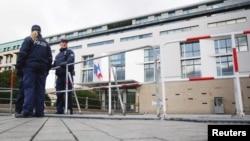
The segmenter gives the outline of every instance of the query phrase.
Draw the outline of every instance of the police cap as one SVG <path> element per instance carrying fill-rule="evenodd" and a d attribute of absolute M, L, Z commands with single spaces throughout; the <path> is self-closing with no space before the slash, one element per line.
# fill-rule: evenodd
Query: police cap
<path fill-rule="evenodd" d="M 64 42 L 68 43 L 68 40 L 64 38 L 60 40 L 62 41 L 60 42 Z"/>
<path fill-rule="evenodd" d="M 31 31 L 35 31 L 35 30 L 40 32 L 41 31 L 41 27 L 38 25 L 33 25 L 31 29 Z"/>

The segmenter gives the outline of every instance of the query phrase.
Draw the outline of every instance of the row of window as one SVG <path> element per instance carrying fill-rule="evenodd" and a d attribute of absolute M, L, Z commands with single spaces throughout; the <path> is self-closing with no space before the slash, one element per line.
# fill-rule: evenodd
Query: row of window
<path fill-rule="evenodd" d="M 13 57 L 13 55 L 9 54 L 7 56 L 6 54 L 5 64 L 12 63 Z M 3 58 L 4 57 L 0 56 L 0 64 L 2 64 Z"/>
<path fill-rule="evenodd" d="M 193 26 L 185 27 L 181 28 L 173 29 L 162 31 L 160 31 L 160 35 L 171 34 L 183 32 L 198 30 L 199 28 L 199 26 L 197 25 Z M 213 27 L 225 25 L 232 24 L 242 23 L 247 21 L 245 17 L 244 18 L 230 19 L 232 20 L 223 21 L 212 23 L 208 23 L 208 27 Z M 145 34 L 133 36 L 121 38 L 120 41 L 122 42 L 134 40 L 146 38 L 148 38 L 152 37 L 152 33 L 147 33 L 149 34 Z M 87 44 L 87 47 L 91 47 L 103 45 L 112 44 L 114 43 L 114 40 L 108 40 L 106 41 L 98 42 Z M 13 46 L 13 50 L 18 49 L 19 49 L 20 45 L 16 45 L 18 46 Z M 4 48 L 4 51 L 9 51 L 10 49 L 10 47 L 6 48 Z M 68 37 L 72 36 L 71 34 L 66 37 Z"/>
<path fill-rule="evenodd" d="M 200 29 L 199 28 L 199 27 L 197 24 L 196 26 L 192 26 L 180 28 L 168 30 L 162 31 L 160 31 L 160 35 L 171 34 L 182 32 L 192 31 Z"/>
<path fill-rule="evenodd" d="M 215 27 L 228 25 L 242 23 L 247 22 L 247 21 L 246 17 L 242 17 L 244 18 L 230 19 L 232 20 L 222 21 L 212 23 L 208 23 L 208 27 Z"/>
<path fill-rule="evenodd" d="M 89 34 L 88 29 L 83 29 L 85 30 L 78 31 L 77 34 L 72 33 L 68 33 L 64 36 L 67 38 L 73 38 L 75 36 L 83 36 Z M 213 3 L 211 4 L 207 4 L 206 6 L 208 11 L 209 10 L 219 8 L 224 6 L 223 1 L 219 2 Z M 183 9 L 183 15 L 197 12 L 199 12 L 199 9 L 197 5 L 196 7 L 194 7 Z M 143 17 L 135 19 L 135 24 L 143 24 L 149 22 L 149 20 L 148 15 L 147 17 Z M 97 27 L 95 27 L 91 28 L 93 34 L 94 33 L 100 32 L 104 30 L 101 25 Z M 162 14 L 164 14 L 166 13 L 162 13 L 160 14 L 158 14 L 154 15 L 154 20 L 157 21 L 163 19 Z M 171 11 L 167 12 L 169 18 L 177 16 L 176 13 L 176 11 Z M 61 36 L 57 36 L 57 38 L 53 37 L 52 37 L 47 40 L 51 41 L 55 41 L 61 38 Z M 131 23 L 128 25 L 132 25 L 132 22 L 128 22 Z M 124 26 L 128 26 L 126 23 Z M 118 27 L 120 27 L 119 25 Z"/>
<path fill-rule="evenodd" d="M 246 22 L 246 18 L 240 18 L 238 19 L 230 20 L 226 21 L 211 23 L 208 24 L 208 27 L 222 26 L 223 25 L 239 23 Z M 163 31 L 159 34 L 162 34 L 160 35 L 167 34 L 178 32 L 183 32 L 191 30 L 195 30 L 195 29 L 199 27 L 194 26 L 194 27 L 183 28 L 170 30 L 168 31 Z M 224 6 L 223 0 L 219 2 L 216 2 L 211 4 L 207 4 L 206 6 L 208 11 L 209 10 L 219 8 Z M 65 34 L 65 37 L 68 38 L 72 38 L 76 36 L 82 36 L 88 34 L 87 29 L 79 31 L 78 32 L 77 34 L 71 33 L 69 33 Z M 198 6 L 194 7 L 183 9 L 183 14 L 187 14 L 191 13 L 198 12 Z M 143 23 L 148 22 L 148 17 L 142 17 L 144 18 L 139 18 L 135 20 L 135 24 L 139 24 Z M 92 33 L 103 31 L 102 25 L 97 27 L 93 27 L 92 29 Z M 63 35 L 59 35 L 57 36 L 51 37 L 46 40 L 50 41 L 55 41 L 59 40 L 62 36 Z M 17 46 L 13 46 L 13 48 L 8 47 L 3 49 L 3 51 L 7 51 L 12 50 L 19 49 L 20 45 L 15 45 Z M 162 15 L 163 13 L 159 14 L 154 15 L 156 21 L 162 19 Z M 168 13 L 168 17 L 171 17 L 176 16 L 175 13 L 177 11 L 169 11 Z M 126 40 L 130 40 L 128 39 L 121 39 L 121 41 Z M 92 46 L 93 45 L 91 44 L 88 46 Z M 92 44 L 94 44 L 93 46 L 95 46 L 95 43 Z M 128 22 L 131 23 L 133 22 Z M 194 29 L 191 28 L 196 28 Z M 101 42 L 100 44 L 102 44 Z M 98 46 L 98 43 L 97 44 Z"/>
<path fill-rule="evenodd" d="M 180 43 L 181 57 L 182 58 L 181 62 L 182 78 L 197 77 L 201 77 L 201 72 L 200 45 L 198 41 L 194 42 Z M 231 53 L 232 53 L 232 43 L 231 38 L 227 38 L 223 39 L 215 40 L 214 41 L 215 54 L 219 54 L 216 56 L 217 76 L 225 76 L 233 74 L 233 61 Z M 157 56 L 161 53 L 159 49 L 154 50 L 150 49 L 146 49 L 144 52 L 144 81 L 146 82 L 150 81 L 154 81 L 154 76 L 155 68 L 154 70 L 155 64 L 154 66 L 155 52 Z M 117 78 L 119 80 L 125 80 L 125 53 L 114 55 L 110 57 L 111 65 L 115 67 Z M 84 61 L 83 66 L 83 82 L 93 82 L 93 60 L 88 61 Z M 236 48 L 238 52 L 244 51 L 248 51 L 247 36 L 242 36 L 240 37 L 235 37 Z M 7 54 L 6 59 L 6 63 L 12 63 L 12 56 Z M 92 55 L 88 56 L 84 56 L 82 60 L 88 60 L 93 58 L 95 56 Z M 69 48 L 73 49 L 77 49 L 83 46 L 75 46 Z M 2 62 L 2 58 L 0 58 L 0 65 Z"/>
<path fill-rule="evenodd" d="M 201 76 L 201 67 L 200 48 L 200 44 L 198 40 L 194 42 L 180 43 L 181 65 L 181 74 L 182 78 L 199 77 Z M 232 43 L 231 38 L 224 39 L 214 40 L 215 55 L 216 53 L 217 55 L 215 59 L 216 61 L 217 76 L 224 76 L 233 75 L 233 61 L 231 53 L 232 47 Z M 161 54 L 159 48 L 154 50 L 148 49 L 144 50 L 144 81 L 147 82 L 154 81 L 155 69 L 154 58 L 155 60 L 155 54 L 157 55 Z M 116 69 L 117 80 L 125 80 L 125 53 L 115 55 L 111 56 L 111 63 Z M 94 58 L 94 55 L 82 57 L 84 61 L 83 66 L 83 82 L 93 82 L 93 60 L 87 62 L 86 60 Z M 247 39 L 246 35 L 241 37 L 235 37 L 236 47 L 237 51 L 247 51 L 248 49 Z"/>
<path fill-rule="evenodd" d="M 187 58 L 187 59 L 181 61 L 182 75 L 183 78 L 196 77 L 200 77 L 201 75 L 201 68 L 200 70 L 201 65 L 201 61 L 199 57 L 200 55 L 200 47 L 199 42 L 193 42 L 189 43 L 182 43 L 181 46 L 181 57 Z M 217 76 L 222 76 L 233 75 L 233 61 L 231 53 L 232 53 L 232 43 L 231 38 L 226 38 L 228 39 L 222 39 L 216 40 L 214 41 L 215 53 L 216 54 L 221 55 L 216 57 L 217 72 Z M 243 37 L 236 37 L 235 40 L 236 48 L 238 52 L 244 51 L 248 51 L 247 37 L 245 36 L 241 36 Z M 187 57 L 197 57 L 199 58 L 189 59 Z"/>
<path fill-rule="evenodd" d="M 206 5 L 208 11 L 209 10 L 210 10 L 222 7 L 224 6 L 223 2 L 216 2 L 218 3 L 214 3 Z M 183 12 L 182 12 L 185 16 L 185 14 L 189 14 L 197 12 L 199 12 L 199 10 L 198 6 L 194 6 L 196 7 L 192 7 L 184 9 L 183 8 Z M 148 20 L 149 22 L 148 17 L 144 17 L 136 19 L 135 24 L 143 24 L 148 22 Z M 177 16 L 176 13 L 176 11 L 168 11 L 170 12 L 166 12 L 168 13 L 168 17 L 173 17 Z M 157 20 L 158 20 L 162 19 L 162 15 L 160 14 L 156 14 L 155 16 L 154 14 L 154 19 Z"/>
<path fill-rule="evenodd" d="M 20 48 L 20 45 L 16 45 L 16 46 L 11 47 L 13 48 L 9 47 L 5 48 L 2 50 L 5 52 L 6 51 L 15 50 Z"/>
<path fill-rule="evenodd" d="M 199 26 L 197 25 L 193 26 L 186 27 L 173 29 L 162 31 L 160 31 L 160 35 L 162 35 L 178 33 L 197 30 L 199 29 Z M 221 23 L 225 23 L 225 25 L 230 24 L 236 24 L 246 22 L 246 18 L 240 18 L 236 19 L 233 19 L 225 21 L 222 21 L 214 23 L 210 23 L 209 22 L 208 27 L 212 27 L 216 25 L 218 26 L 220 25 L 224 25 Z M 136 40 L 140 39 L 149 38 L 153 36 L 152 33 L 149 33 L 145 34 L 133 36 L 121 38 L 120 41 L 123 42 L 127 41 Z M 114 40 L 109 40 L 107 41 L 99 42 L 88 44 L 88 47 L 90 47 L 102 45 L 110 44 L 114 43 Z"/>

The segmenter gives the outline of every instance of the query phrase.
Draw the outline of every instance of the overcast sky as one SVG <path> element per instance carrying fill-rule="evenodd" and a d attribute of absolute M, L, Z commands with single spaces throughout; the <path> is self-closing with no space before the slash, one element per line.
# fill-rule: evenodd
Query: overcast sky
<path fill-rule="evenodd" d="M 0 0 L 0 16 L 1 20 L 0 25 L 0 44 L 16 40 L 22 39 L 30 34 L 30 29 L 33 24 L 37 24 L 41 26 L 42 30 L 42 34 L 44 37 L 48 36 L 62 33 L 83 28 L 85 28 L 103 24 L 117 21 L 163 11 L 170 9 L 186 6 L 191 4 L 203 2 L 209 0 Z"/>

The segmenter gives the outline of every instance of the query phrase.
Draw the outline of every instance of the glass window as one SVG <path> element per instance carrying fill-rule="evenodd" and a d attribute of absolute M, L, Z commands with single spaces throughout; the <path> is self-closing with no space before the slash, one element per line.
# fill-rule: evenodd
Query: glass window
<path fill-rule="evenodd" d="M 118 54 L 110 56 L 110 59 L 112 67 L 115 67 L 115 69 L 116 73 L 115 71 L 117 78 L 117 80 L 125 80 L 125 53 L 121 53 L 119 54 Z"/>
<path fill-rule="evenodd" d="M 125 80 L 125 66 L 116 66 L 115 68 L 116 72 L 117 80 Z"/>
<path fill-rule="evenodd" d="M 74 33 L 68 33 L 67 35 L 66 33 L 66 38 L 72 38 L 74 35 Z"/>
<path fill-rule="evenodd" d="M 232 43 L 231 38 L 226 38 L 228 39 L 224 39 L 216 40 L 214 41 L 215 51 L 216 54 L 220 54 L 231 53 L 232 51 Z M 236 37 L 235 39 L 235 43 L 237 51 L 241 52 L 242 51 L 248 51 L 248 46 L 247 37 L 245 36 L 241 36 L 243 37 Z"/>
<path fill-rule="evenodd" d="M 202 76 L 201 75 L 201 63 L 200 59 L 191 59 L 187 60 L 183 60 L 181 63 L 182 73 L 182 78 L 198 77 Z"/>
<path fill-rule="evenodd" d="M 93 82 L 93 60 L 89 60 L 91 59 L 95 56 L 91 55 L 87 55 L 89 56 L 83 56 L 83 62 L 84 60 L 83 64 L 82 79 L 83 82 Z M 88 60 L 90 61 L 87 61 Z"/>
<path fill-rule="evenodd" d="M 98 42 L 87 44 L 87 47 L 102 46 L 101 45 L 113 44 L 114 42 L 114 40 L 108 40 L 106 41 Z"/>
<path fill-rule="evenodd" d="M 219 8 L 224 6 L 223 2 L 218 2 L 220 3 L 216 3 L 207 5 L 207 10 L 209 10 Z"/>
<path fill-rule="evenodd" d="M 10 55 L 9 62 L 10 63 L 12 63 L 13 57 L 14 56 Z"/>
<path fill-rule="evenodd" d="M 236 43 L 236 47 L 237 51 L 241 52 L 242 51 L 248 51 L 248 47 L 247 38 L 246 36 L 241 36 L 243 37 L 236 37 L 235 41 Z"/>
<path fill-rule="evenodd" d="M 84 60 L 83 64 L 83 68 L 92 68 L 93 66 L 93 60 L 89 60 L 91 59 L 95 56 L 91 55 L 88 55 L 90 56 L 83 56 L 83 62 Z M 85 61 L 88 60 L 90 61 Z"/>
<path fill-rule="evenodd" d="M 228 39 L 224 39 L 216 40 L 214 42 L 215 48 L 215 52 L 216 54 L 220 54 L 231 53 L 232 51 L 232 45 L 231 40 L 229 37 Z"/>
<path fill-rule="evenodd" d="M 83 70 L 83 79 L 82 77 L 83 82 L 93 82 L 93 69 L 89 69 L 87 70 Z"/>
<path fill-rule="evenodd" d="M 145 64 L 144 67 L 144 78 L 145 82 L 155 81 L 154 80 L 154 63 L 147 63 L 149 64 Z"/>
<path fill-rule="evenodd" d="M 138 24 L 142 24 L 147 22 L 148 21 L 148 17 L 144 17 L 142 18 L 136 19 L 136 22 L 134 23 Z"/>
<path fill-rule="evenodd" d="M 9 57 L 7 54 L 6 58 L 5 63 L 8 63 Z"/>
<path fill-rule="evenodd" d="M 78 46 L 67 47 L 71 50 L 81 49 L 82 47 L 82 45 L 78 45 Z"/>
<path fill-rule="evenodd" d="M 96 27 L 92 28 L 92 32 L 95 33 L 93 32 L 98 32 L 102 31 L 102 27 L 100 26 L 101 27 Z"/>
<path fill-rule="evenodd" d="M 152 37 L 152 33 L 148 33 L 150 34 L 145 34 L 141 35 L 133 36 L 121 38 L 120 41 L 123 42 L 128 41 L 141 39 L 145 38 L 149 38 Z"/>
<path fill-rule="evenodd" d="M 189 42 L 187 43 L 181 43 L 181 57 L 189 57 L 200 56 L 200 47 L 199 42 Z"/>
<path fill-rule="evenodd" d="M 173 12 L 168 12 L 168 17 L 174 17 L 175 15 L 175 11 L 171 11 Z"/>
<path fill-rule="evenodd" d="M 83 31 L 79 31 L 78 34 L 80 36 L 87 34 L 87 30 L 81 30 Z"/>
<path fill-rule="evenodd" d="M 217 26 L 222 26 L 226 25 L 226 22 L 219 22 L 218 21 Z"/>
<path fill-rule="evenodd" d="M 226 22 L 228 24 L 235 24 L 236 22 L 236 20 L 231 20 Z"/>
<path fill-rule="evenodd" d="M 223 101 L 222 97 L 214 97 L 214 106 L 223 106 Z"/>
<path fill-rule="evenodd" d="M 162 14 L 158 14 L 156 15 L 155 16 L 155 20 L 160 20 L 162 18 L 161 15 Z"/>
<path fill-rule="evenodd" d="M 217 76 L 224 76 L 233 75 L 233 63 L 232 56 L 230 55 L 226 56 L 222 56 L 216 57 L 217 74 Z"/>
<path fill-rule="evenodd" d="M 222 26 L 234 24 L 246 22 L 246 18 L 237 18 L 239 19 L 234 19 L 226 21 L 222 21 L 213 23 L 208 23 L 208 27 L 211 27 Z"/>
<path fill-rule="evenodd" d="M 155 54 L 153 50 L 154 49 L 145 49 L 144 52 L 144 62 L 148 62 L 144 64 L 144 80 L 145 82 L 154 81 L 155 71 L 155 56 L 156 58 L 158 57 L 160 53 L 160 49 L 158 48 L 155 49 Z M 158 61 L 158 67 L 160 67 L 160 63 Z M 159 76 L 158 76 L 159 78 L 158 79 L 161 77 Z M 159 71 L 158 74 L 160 73 Z"/>
<path fill-rule="evenodd" d="M 199 26 L 197 25 L 195 26 L 185 27 L 176 29 L 172 29 L 163 31 L 160 31 L 160 35 L 162 35 L 174 33 L 178 33 L 190 31 L 199 29 Z"/>
<path fill-rule="evenodd" d="M 188 14 L 193 13 L 198 11 L 198 8 L 197 7 L 193 7 L 193 8 L 184 9 L 183 12 L 183 14 Z"/>
<path fill-rule="evenodd" d="M 216 27 L 218 25 L 215 23 L 210 23 L 209 22 L 208 27 Z"/>
<path fill-rule="evenodd" d="M 242 19 L 237 19 L 237 23 L 241 23 L 246 22 L 246 18 L 240 18 Z"/>
<path fill-rule="evenodd" d="M 159 55 L 160 53 L 160 52 L 159 48 L 156 48 L 155 51 L 156 54 L 154 54 L 154 50 L 152 49 L 145 49 L 144 52 L 144 62 L 153 61 L 154 61 L 155 57 L 155 55 Z"/>

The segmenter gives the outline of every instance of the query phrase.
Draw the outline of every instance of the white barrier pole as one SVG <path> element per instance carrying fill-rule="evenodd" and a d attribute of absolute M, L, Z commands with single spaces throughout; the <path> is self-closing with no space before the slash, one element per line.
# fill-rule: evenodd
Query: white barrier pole
<path fill-rule="evenodd" d="M 65 94 L 65 104 L 64 109 L 65 107 L 64 112 L 66 114 L 68 110 L 68 72 L 69 74 L 68 70 L 68 66 L 66 63 L 66 76 L 65 89 L 66 93 Z"/>
<path fill-rule="evenodd" d="M 167 42 L 161 46 L 160 47 L 160 55 L 161 71 L 161 76 L 162 92 L 162 97 L 163 113 L 163 118 L 167 117 L 166 116 L 166 105 L 167 107 L 166 102 L 166 95 L 165 84 L 165 79 L 164 81 L 165 77 L 165 74 L 164 76 L 165 72 L 164 73 L 165 67 L 164 63 L 163 59 L 164 61 L 163 55 L 164 57 L 163 48 L 168 44 L 173 43 L 181 41 L 182 40 L 175 40 Z"/>
<path fill-rule="evenodd" d="M 162 47 L 160 47 L 160 55 L 161 69 L 161 77 L 162 91 L 162 97 L 163 111 L 163 118 L 167 117 L 166 116 L 166 105 L 167 107 L 166 102 L 166 97 L 165 93 L 166 95 L 165 88 L 164 75 L 165 65 L 163 63 L 163 59 L 164 61 L 163 56 L 163 51 L 162 51 L 164 46 Z"/>
<path fill-rule="evenodd" d="M 81 112 L 80 104 L 79 104 L 78 98 L 75 89 L 74 88 L 73 78 L 72 77 L 74 77 L 70 73 L 68 73 L 69 75 L 70 82 L 72 87 L 72 90 L 74 92 L 74 96 L 77 104 L 78 110 L 79 110 L 79 112 Z M 73 106 L 73 105 L 72 105 Z M 73 107 L 72 108 L 73 108 Z"/>
<path fill-rule="evenodd" d="M 241 89 L 239 75 L 238 61 L 236 48 L 234 47 L 236 47 L 235 40 L 235 35 L 233 34 L 231 34 L 232 46 L 233 59 L 234 65 L 235 78 L 234 81 L 235 87 L 234 85 L 235 91 L 235 97 L 236 111 L 236 115 L 240 117 L 243 117 L 245 115 L 243 111 L 243 105 L 242 100 Z"/>
<path fill-rule="evenodd" d="M 206 39 L 210 38 L 223 36 L 227 35 L 231 35 L 232 41 L 232 47 L 235 47 L 235 34 L 250 34 L 250 30 L 247 30 L 243 31 L 230 33 L 226 33 L 213 35 L 208 35 L 195 37 L 187 38 L 183 40 L 176 40 L 165 42 L 161 47 L 160 45 L 161 65 L 161 77 L 162 89 L 163 107 L 164 117 L 166 114 L 166 108 L 165 93 L 165 88 L 164 71 L 165 69 L 163 61 L 164 60 L 163 55 L 163 47 L 164 47 L 168 44 L 183 41 L 196 41 L 202 39 Z M 237 71 L 235 71 L 235 97 L 236 103 L 237 115 L 242 116 L 244 115 L 243 110 L 243 106 L 241 92 L 240 83 L 239 76 L 240 78 L 238 70 Z M 237 63 L 237 66 L 233 65 L 238 69 L 238 65 L 237 58 L 237 53 L 235 53 L 234 57 L 234 63 L 236 63 Z M 240 108 L 237 108 L 238 107 Z"/>

